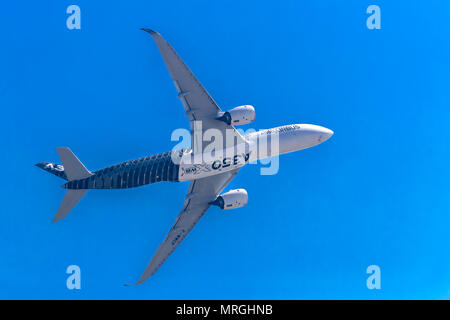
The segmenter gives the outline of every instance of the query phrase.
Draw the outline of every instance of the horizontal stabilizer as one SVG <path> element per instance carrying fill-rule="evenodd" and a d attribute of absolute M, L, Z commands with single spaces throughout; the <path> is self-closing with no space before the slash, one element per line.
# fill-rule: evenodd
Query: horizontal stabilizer
<path fill-rule="evenodd" d="M 59 221 L 60 220 L 66 217 L 67 215 L 74 207 L 79 201 L 86 193 L 89 189 L 68 189 L 67 193 L 66 193 L 62 202 L 53 220 L 53 222 Z"/>
<path fill-rule="evenodd" d="M 92 175 L 80 161 L 72 152 L 69 148 L 61 147 L 57 147 L 57 150 L 63 164 L 64 170 L 69 181 L 83 179 L 88 177 Z"/>

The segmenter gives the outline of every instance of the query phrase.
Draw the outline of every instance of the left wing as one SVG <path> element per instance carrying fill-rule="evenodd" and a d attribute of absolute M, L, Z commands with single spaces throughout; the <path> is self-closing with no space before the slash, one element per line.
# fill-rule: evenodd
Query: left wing
<path fill-rule="evenodd" d="M 242 144 L 246 141 L 235 128 L 235 127 L 217 119 L 224 113 L 190 70 L 171 46 L 158 32 L 148 29 L 142 28 L 153 37 L 164 60 L 177 90 L 178 96 L 181 100 L 186 113 L 190 121 L 191 140 L 194 153 L 201 153 L 210 142 L 202 139 L 204 132 L 209 129 L 215 129 L 220 131 L 225 139 L 227 131 L 232 134 L 236 144 Z M 233 143 L 226 139 L 223 144 L 224 146 L 228 143 Z M 198 150 L 199 146 L 202 149 Z"/>
<path fill-rule="evenodd" d="M 177 247 L 192 229 L 208 209 L 210 206 L 210 202 L 214 201 L 221 192 L 236 175 L 239 169 L 238 169 L 213 176 L 191 181 L 185 200 L 184 206 L 163 242 L 161 243 L 141 277 L 135 285 L 145 282 L 149 277 L 153 275 L 156 271 Z"/>

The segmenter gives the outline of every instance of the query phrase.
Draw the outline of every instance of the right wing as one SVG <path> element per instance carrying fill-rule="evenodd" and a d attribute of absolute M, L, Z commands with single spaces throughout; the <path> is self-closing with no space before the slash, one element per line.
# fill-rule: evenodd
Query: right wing
<path fill-rule="evenodd" d="M 165 239 L 160 245 L 138 282 L 135 285 L 145 282 L 149 277 L 153 275 L 156 271 L 177 247 L 192 229 L 208 209 L 210 205 L 228 184 L 236 175 L 239 169 L 212 176 L 192 181 L 190 184 L 183 208 L 171 228 Z"/>
<path fill-rule="evenodd" d="M 191 136 L 194 153 L 197 153 L 198 146 L 202 146 L 202 151 L 209 142 L 205 142 L 201 139 L 203 132 L 209 129 L 216 129 L 220 131 L 225 139 L 227 129 L 232 132 L 236 140 L 236 144 L 245 143 L 244 139 L 234 127 L 222 121 L 215 119 L 221 116 L 223 112 L 206 90 L 196 78 L 167 41 L 165 41 L 159 33 L 152 30 L 143 28 L 142 30 L 146 31 L 154 38 L 176 87 L 178 95 L 182 102 L 187 115 L 190 121 Z M 201 123 L 201 131 L 199 127 Z"/>

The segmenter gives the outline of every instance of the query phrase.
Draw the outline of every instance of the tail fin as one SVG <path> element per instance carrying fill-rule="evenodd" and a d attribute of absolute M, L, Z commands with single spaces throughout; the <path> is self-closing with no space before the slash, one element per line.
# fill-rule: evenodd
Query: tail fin
<path fill-rule="evenodd" d="M 72 152 L 69 148 L 58 147 L 57 150 L 63 164 L 64 170 L 66 176 L 68 181 L 83 179 L 88 177 L 92 175 L 92 173 L 86 169 L 86 168 Z M 84 195 L 85 195 L 88 189 L 68 189 L 60 206 L 53 220 L 53 222 L 59 221 L 67 216 L 67 215 Z"/>
<path fill-rule="evenodd" d="M 59 177 L 63 179 L 68 180 L 65 171 L 64 173 L 64 168 L 62 165 L 54 163 L 44 162 L 40 162 L 42 163 L 37 163 L 36 166 Z"/>

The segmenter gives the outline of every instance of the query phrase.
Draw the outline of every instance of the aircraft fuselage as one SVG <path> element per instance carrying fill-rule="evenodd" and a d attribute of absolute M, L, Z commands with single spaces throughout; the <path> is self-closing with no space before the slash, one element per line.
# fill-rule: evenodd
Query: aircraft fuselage
<path fill-rule="evenodd" d="M 92 176 L 84 179 L 70 181 L 63 185 L 64 188 L 73 189 L 120 189 L 137 187 L 162 181 L 178 182 L 200 179 L 240 168 L 250 162 L 308 148 L 324 142 L 334 133 L 330 130 L 320 126 L 305 124 L 293 124 L 259 131 L 245 135 L 245 145 L 238 145 L 228 149 L 223 149 L 222 152 L 194 154 L 191 148 L 158 154 L 120 163 L 94 172 Z"/>

